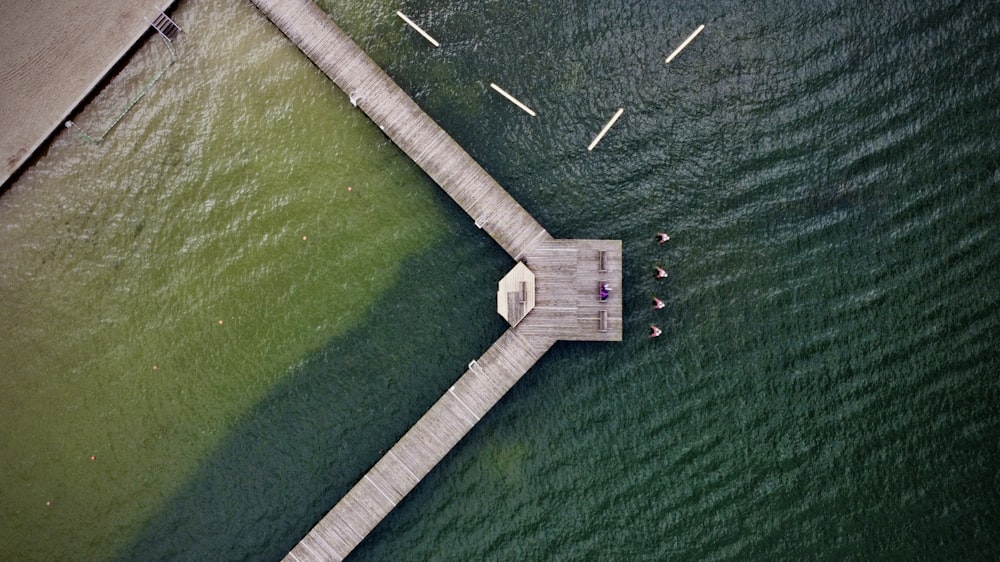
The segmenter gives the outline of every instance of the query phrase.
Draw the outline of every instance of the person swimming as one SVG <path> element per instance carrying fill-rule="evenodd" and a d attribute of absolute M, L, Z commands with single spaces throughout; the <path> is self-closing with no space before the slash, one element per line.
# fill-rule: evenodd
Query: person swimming
<path fill-rule="evenodd" d="M 658 337 L 662 332 L 660 328 L 655 325 L 650 325 L 651 332 L 649 337 Z"/>
<path fill-rule="evenodd" d="M 660 244 L 664 243 L 670 240 L 670 236 L 665 233 L 661 232 L 657 234 L 658 241 Z"/>
<path fill-rule="evenodd" d="M 655 297 L 653 299 L 653 308 L 656 309 L 661 309 L 665 307 L 665 305 L 663 301 Z"/>
<path fill-rule="evenodd" d="M 655 270 L 656 274 L 656 278 L 664 278 L 668 277 L 668 273 L 663 269 L 659 267 L 656 267 Z"/>

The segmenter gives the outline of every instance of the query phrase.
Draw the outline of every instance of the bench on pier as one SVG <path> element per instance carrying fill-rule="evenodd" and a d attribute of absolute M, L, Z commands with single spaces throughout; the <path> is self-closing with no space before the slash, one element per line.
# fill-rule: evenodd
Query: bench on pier
<path fill-rule="evenodd" d="M 606 251 L 600 249 L 599 254 L 599 266 L 598 271 L 603 273 L 608 271 L 607 266 L 607 262 Z"/>
<path fill-rule="evenodd" d="M 608 314 L 606 310 L 600 310 L 599 313 L 598 331 L 603 333 L 608 331 Z"/>

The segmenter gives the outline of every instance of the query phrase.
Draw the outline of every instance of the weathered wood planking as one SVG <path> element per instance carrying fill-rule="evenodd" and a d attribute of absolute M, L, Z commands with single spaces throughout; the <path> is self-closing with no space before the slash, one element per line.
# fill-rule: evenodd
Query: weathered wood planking
<path fill-rule="evenodd" d="M 534 306 L 517 325 L 504 333 L 378 462 L 355 485 L 284 559 L 289 561 L 340 560 L 347 556 L 531 367 L 558 340 L 622 340 L 622 246 L 619 240 L 556 240 L 431 119 L 321 11 L 309 0 L 252 0 L 255 4 L 401 148 L 491 236 L 516 260 L 524 261 L 535 277 Z M 611 296 L 603 302 L 598 297 L 601 282 L 612 286 Z"/>
<path fill-rule="evenodd" d="M 523 262 L 518 264 L 498 282 L 497 300 L 497 312 L 513 326 L 517 324 L 523 317 L 533 309 L 535 302 L 535 276 Z"/>
<path fill-rule="evenodd" d="M 442 129 L 377 65 L 310 0 L 253 0 L 260 10 L 363 110 L 393 142 L 432 178 L 485 231 L 517 261 L 534 245 L 550 237 L 543 227 L 529 214 Z"/>
<path fill-rule="evenodd" d="M 622 246 L 619 240 L 572 240 L 550 239 L 534 246 L 524 260 L 535 276 L 535 307 L 517 326 L 518 332 L 527 337 L 553 337 L 559 340 L 622 341 Z M 606 282 L 611 288 L 609 298 L 603 302 L 599 298 L 599 285 Z M 600 310 L 607 311 L 606 331 L 601 331 Z M 601 251 L 603 251 L 605 271 L 601 271 Z"/>
<path fill-rule="evenodd" d="M 556 340 L 529 341 L 510 330 L 497 340 L 435 404 L 415 424 L 334 507 L 286 557 L 286 561 L 342 560 L 448 452 L 465 435 L 547 350 Z"/>

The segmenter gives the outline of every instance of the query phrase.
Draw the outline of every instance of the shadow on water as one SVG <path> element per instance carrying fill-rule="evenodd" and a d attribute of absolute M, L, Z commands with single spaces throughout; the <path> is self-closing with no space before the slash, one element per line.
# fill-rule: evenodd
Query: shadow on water
<path fill-rule="evenodd" d="M 219 447 L 123 553 L 120 560 L 279 560 L 386 450 L 397 440 L 463 371 L 467 362 L 480 355 L 505 328 L 495 311 L 493 284 L 509 266 L 509 258 L 485 236 L 477 236 L 471 225 L 459 224 L 436 246 L 404 263 L 405 276 L 374 305 L 366 322 L 293 368 L 292 373 L 235 426 Z"/>

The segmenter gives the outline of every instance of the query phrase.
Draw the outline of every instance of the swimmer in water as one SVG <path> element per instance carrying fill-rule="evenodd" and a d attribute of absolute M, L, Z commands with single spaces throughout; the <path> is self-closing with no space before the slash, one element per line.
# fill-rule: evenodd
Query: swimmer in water
<path fill-rule="evenodd" d="M 656 267 L 655 269 L 656 273 L 656 278 L 664 278 L 668 277 L 668 273 L 660 267 Z"/>
<path fill-rule="evenodd" d="M 660 328 L 655 325 L 650 325 L 651 332 L 649 337 L 658 337 L 662 332 Z"/>
<path fill-rule="evenodd" d="M 665 307 L 665 306 L 664 302 L 659 299 L 655 297 L 653 299 L 654 304 L 653 305 L 654 310 L 655 309 L 661 309 Z"/>
<path fill-rule="evenodd" d="M 662 244 L 670 240 L 670 238 L 668 234 L 660 232 L 662 233 L 658 233 L 658 241 L 661 245 Z"/>

